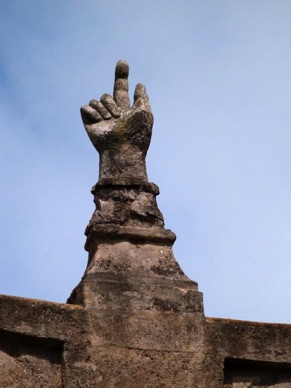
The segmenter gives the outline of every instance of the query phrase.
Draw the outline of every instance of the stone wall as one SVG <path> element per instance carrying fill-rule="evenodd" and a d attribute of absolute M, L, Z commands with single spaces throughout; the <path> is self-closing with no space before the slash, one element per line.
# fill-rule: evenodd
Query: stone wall
<path fill-rule="evenodd" d="M 107 387 L 191 387 L 208 388 L 231 387 L 261 387 L 291 388 L 291 325 L 273 324 L 206 318 L 201 311 L 188 311 L 186 307 L 175 308 L 175 293 L 162 298 L 164 302 L 150 308 L 133 308 L 107 309 L 85 308 L 79 305 L 62 304 L 5 296 L 0 296 L 0 387 L 7 387 Z M 200 293 L 191 297 L 198 297 L 201 304 Z"/>

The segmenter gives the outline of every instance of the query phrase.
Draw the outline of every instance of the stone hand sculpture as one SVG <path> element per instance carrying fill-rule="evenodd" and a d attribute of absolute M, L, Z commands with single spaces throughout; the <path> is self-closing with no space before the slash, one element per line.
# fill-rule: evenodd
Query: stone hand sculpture
<path fill-rule="evenodd" d="M 128 80 L 129 68 L 127 62 L 121 60 L 116 64 L 113 97 L 108 94 L 103 94 L 100 101 L 94 99 L 89 102 L 89 105 L 81 106 L 81 115 L 85 128 L 90 139 L 100 156 L 99 175 L 99 185 L 138 185 L 148 182 L 147 177 L 145 161 L 146 154 L 149 146 L 152 132 L 153 121 L 153 117 L 145 87 L 141 84 L 137 84 L 134 94 L 134 101 L 131 108 L 128 93 Z"/>

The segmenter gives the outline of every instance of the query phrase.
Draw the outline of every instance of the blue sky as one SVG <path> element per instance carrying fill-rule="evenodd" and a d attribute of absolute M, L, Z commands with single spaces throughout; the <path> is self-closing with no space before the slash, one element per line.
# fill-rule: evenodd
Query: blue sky
<path fill-rule="evenodd" d="M 87 255 L 83 248 L 85 238 L 83 233 L 94 209 L 90 188 L 98 180 L 98 156 L 87 137 L 80 118 L 79 108 L 93 98 L 98 98 L 105 92 L 112 92 L 115 62 L 125 58 L 130 64 L 130 91 L 132 95 L 136 82 L 146 83 L 155 119 L 153 138 L 147 161 L 149 179 L 160 187 L 159 206 L 164 215 L 166 226 L 178 235 L 174 248 L 175 256 L 186 274 L 199 283 L 199 288 L 204 294 L 205 314 L 211 316 L 273 322 L 291 322 L 291 106 L 291 4 L 290 0 L 184 1 L 85 1 L 0 0 L 1 160 L 1 238 L 0 293 L 61 302 L 65 301 L 85 270 Z"/>

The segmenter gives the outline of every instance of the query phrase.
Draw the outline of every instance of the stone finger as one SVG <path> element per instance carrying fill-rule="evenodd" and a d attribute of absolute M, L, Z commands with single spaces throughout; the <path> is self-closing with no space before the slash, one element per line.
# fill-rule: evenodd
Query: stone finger
<path fill-rule="evenodd" d="M 94 109 L 90 106 L 89 106 L 85 105 L 87 106 L 82 106 L 80 112 L 81 110 L 81 116 L 84 123 L 85 124 L 93 124 L 102 121 L 102 118 L 100 114 Z"/>
<path fill-rule="evenodd" d="M 115 76 L 113 96 L 117 106 L 123 110 L 127 110 L 130 109 L 130 101 L 128 93 L 128 83 L 129 67 L 126 61 L 122 60 L 121 60 L 117 62 L 115 70 Z"/>
<path fill-rule="evenodd" d="M 103 94 L 100 100 L 104 107 L 111 113 L 113 117 L 117 118 L 120 117 L 121 113 L 120 109 L 119 109 L 114 100 L 109 94 Z"/>
<path fill-rule="evenodd" d="M 143 99 L 147 101 L 149 100 L 146 90 L 145 86 L 143 84 L 139 83 L 136 86 L 134 94 L 134 102 L 135 102 L 139 99 Z"/>
<path fill-rule="evenodd" d="M 111 114 L 108 111 L 102 104 L 101 102 L 95 99 L 93 99 L 89 102 L 89 106 L 93 108 L 101 115 L 103 119 L 107 120 L 111 118 Z"/>

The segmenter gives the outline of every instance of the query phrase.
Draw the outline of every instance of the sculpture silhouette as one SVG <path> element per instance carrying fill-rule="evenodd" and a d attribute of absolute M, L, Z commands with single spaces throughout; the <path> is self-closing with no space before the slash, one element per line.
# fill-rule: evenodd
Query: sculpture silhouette
<path fill-rule="evenodd" d="M 151 138 L 153 122 L 153 117 L 145 87 L 143 84 L 137 84 L 134 94 L 134 102 L 131 108 L 128 93 L 128 80 L 129 68 L 127 62 L 120 60 L 116 65 L 113 97 L 108 94 L 103 94 L 99 101 L 94 99 L 89 102 L 89 105 L 81 106 L 81 115 L 85 128 L 90 139 L 100 156 L 99 177 L 99 185 L 109 184 L 124 185 L 141 184 L 147 181 L 147 176 L 145 163 L 145 159 Z"/>

